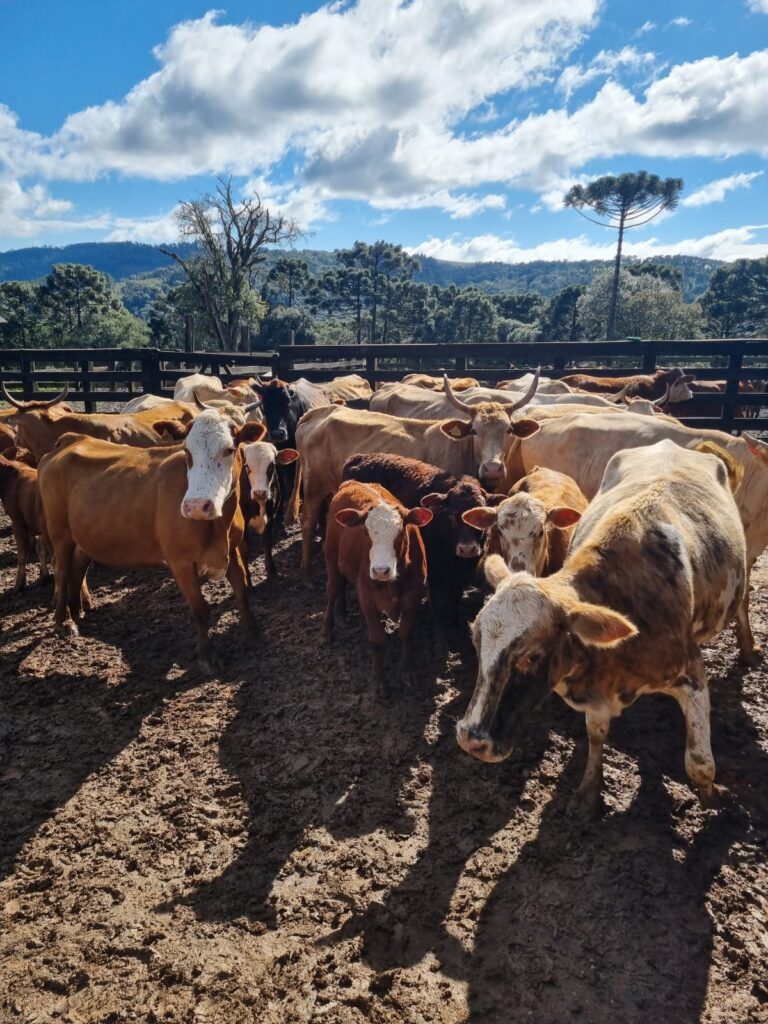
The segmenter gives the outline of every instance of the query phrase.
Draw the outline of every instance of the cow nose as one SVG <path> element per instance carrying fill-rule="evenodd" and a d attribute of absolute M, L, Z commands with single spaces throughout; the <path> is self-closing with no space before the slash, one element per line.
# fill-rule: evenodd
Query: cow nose
<path fill-rule="evenodd" d="M 270 431 L 270 440 L 279 442 L 283 442 L 287 440 L 288 436 L 287 429 L 280 427 Z"/>
<path fill-rule="evenodd" d="M 492 760 L 493 744 L 491 738 L 461 721 L 457 725 L 457 740 L 461 748 L 472 756 L 483 761 Z"/>
<path fill-rule="evenodd" d="M 461 558 L 470 558 L 479 557 L 480 553 L 479 545 L 475 542 L 470 542 L 468 543 L 461 543 L 457 544 L 456 551 L 457 556 Z"/>
<path fill-rule="evenodd" d="M 182 504 L 182 515 L 186 518 L 204 520 L 215 518 L 215 507 L 213 502 L 209 499 L 204 499 L 198 498 L 192 499 L 186 498 Z"/>
<path fill-rule="evenodd" d="M 251 490 L 251 499 L 256 502 L 263 504 L 266 503 L 267 497 L 267 492 L 264 490 Z"/>
<path fill-rule="evenodd" d="M 510 561 L 510 568 L 514 571 L 526 571 L 526 564 L 525 559 L 519 556 L 513 556 Z"/>
<path fill-rule="evenodd" d="M 501 462 L 493 460 L 484 463 L 480 468 L 480 476 L 490 480 L 498 480 L 503 474 L 504 468 Z"/>
<path fill-rule="evenodd" d="M 392 575 L 391 570 L 389 566 L 371 566 L 370 572 L 372 579 L 379 581 L 385 581 L 390 579 Z"/>

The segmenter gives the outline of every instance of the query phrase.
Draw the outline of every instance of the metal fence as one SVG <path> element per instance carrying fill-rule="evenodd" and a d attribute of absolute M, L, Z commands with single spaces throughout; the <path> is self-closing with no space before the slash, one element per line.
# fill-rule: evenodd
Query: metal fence
<path fill-rule="evenodd" d="M 545 375 L 555 377 L 583 371 L 598 376 L 650 373 L 662 366 L 683 366 L 701 380 L 725 380 L 724 394 L 696 395 L 697 405 L 712 407 L 713 416 L 682 420 L 703 427 L 717 427 L 724 430 L 768 429 L 768 417 L 763 417 L 763 403 L 768 410 L 768 394 L 763 393 L 768 381 L 768 339 L 735 339 L 707 340 L 579 342 L 483 344 L 478 343 L 303 346 L 284 346 L 267 351 L 243 353 L 196 353 L 151 349 L 107 349 L 101 348 L 0 350 L 0 377 L 11 391 L 28 400 L 40 392 L 69 384 L 71 401 L 82 401 L 87 412 L 95 410 L 98 403 L 121 403 L 140 393 L 172 395 L 176 380 L 196 371 L 211 373 L 226 381 L 266 371 L 289 381 L 301 376 L 316 381 L 351 372 L 361 373 L 374 388 L 380 382 L 399 379 L 404 373 L 421 371 L 473 376 L 490 385 L 540 365 Z M 739 392 L 739 381 L 752 381 L 758 390 L 748 393 Z"/>

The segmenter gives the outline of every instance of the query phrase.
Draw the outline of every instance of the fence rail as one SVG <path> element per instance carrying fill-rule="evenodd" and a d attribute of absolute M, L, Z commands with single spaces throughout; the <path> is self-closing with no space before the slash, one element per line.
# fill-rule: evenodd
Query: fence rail
<path fill-rule="evenodd" d="M 707 340 L 522 343 L 486 343 L 284 346 L 266 351 L 242 353 L 164 351 L 156 349 L 107 349 L 101 348 L 0 350 L 0 377 L 9 389 L 26 399 L 69 383 L 71 401 L 83 401 L 86 411 L 95 411 L 97 403 L 122 403 L 141 393 L 172 395 L 176 380 L 192 372 L 212 373 L 226 381 L 256 373 L 270 372 L 287 381 L 301 376 L 317 381 L 342 373 L 359 372 L 374 386 L 412 372 L 435 372 L 445 370 L 450 374 L 472 375 L 488 385 L 541 365 L 543 373 L 554 378 L 582 371 L 597 376 L 652 373 L 660 366 L 683 366 L 701 380 L 725 380 L 724 394 L 696 395 L 696 405 L 712 407 L 713 416 L 683 419 L 687 423 L 726 430 L 768 429 L 768 416 L 763 417 L 763 402 L 768 410 L 768 394 L 763 393 L 768 381 L 768 338 Z M 749 393 L 739 392 L 739 381 L 755 381 L 761 391 Z"/>

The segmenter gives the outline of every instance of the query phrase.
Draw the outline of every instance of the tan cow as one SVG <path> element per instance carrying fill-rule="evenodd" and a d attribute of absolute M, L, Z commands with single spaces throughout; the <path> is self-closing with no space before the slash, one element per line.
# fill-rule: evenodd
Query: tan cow
<path fill-rule="evenodd" d="M 16 459 L 16 455 L 23 455 L 14 448 L 9 448 L 4 455 L 0 453 L 0 498 L 10 521 L 16 546 L 17 562 L 17 574 L 12 593 L 19 593 L 26 585 L 26 566 L 36 550 L 40 565 L 40 583 L 48 579 L 48 555 L 37 479 L 38 471 L 24 462 Z"/>
<path fill-rule="evenodd" d="M 539 381 L 537 393 L 554 395 L 571 393 L 573 389 L 566 383 L 562 380 L 543 377 L 539 377 Z M 533 376 L 530 372 L 513 379 L 504 380 L 496 384 L 496 388 L 501 390 L 522 391 L 526 390 L 530 384 Z"/>
<path fill-rule="evenodd" d="M 666 693 L 679 703 L 687 725 L 685 764 L 688 776 L 705 801 L 711 796 L 715 772 L 709 738 L 709 693 L 700 647 L 728 625 L 743 598 L 746 575 L 744 533 L 730 486 L 742 467 L 727 453 L 711 454 L 683 449 L 668 439 L 645 448 L 618 452 L 608 463 L 601 489 L 581 519 L 562 570 L 541 580 L 524 573 L 511 573 L 499 556 L 488 558 L 485 573 L 495 592 L 471 626 L 479 663 L 476 687 L 465 716 L 457 725 L 457 742 L 472 756 L 491 763 L 506 758 L 548 695 L 554 690 L 574 709 L 585 712 L 589 751 L 586 769 L 573 807 L 593 814 L 601 805 L 602 753 L 611 720 L 644 693 Z"/>
<path fill-rule="evenodd" d="M 264 432 L 263 424 L 249 424 L 240 429 L 214 411 L 207 411 L 192 421 L 183 446 L 140 449 L 80 435 L 63 437 L 58 448 L 41 461 L 38 477 L 46 524 L 55 555 L 56 605 L 54 624 L 60 632 L 76 634 L 74 619 L 82 615 L 80 589 L 91 561 L 122 568 L 168 566 L 194 616 L 201 667 L 209 673 L 212 669 L 206 605 L 200 588 L 200 579 L 228 576 L 245 628 L 250 631 L 255 624 L 246 599 L 246 571 L 238 549 L 245 529 L 239 501 L 239 484 L 242 466 L 240 444 L 260 439 Z"/>
<path fill-rule="evenodd" d="M 174 389 L 174 400 L 192 403 L 196 394 L 201 401 L 207 401 L 213 399 L 222 399 L 230 401 L 237 405 L 246 405 L 255 401 L 257 396 L 253 390 L 253 385 L 257 383 L 254 377 L 244 380 L 234 381 L 225 387 L 217 376 L 196 373 L 180 379 L 176 382 Z"/>
<path fill-rule="evenodd" d="M 436 421 L 404 419 L 373 412 L 337 407 L 315 408 L 304 414 L 296 429 L 296 446 L 300 455 L 293 491 L 286 513 L 287 524 L 297 520 L 300 488 L 303 482 L 304 494 L 302 514 L 302 572 L 308 576 L 312 539 L 327 501 L 341 483 L 344 464 L 352 454 L 377 452 L 402 455 L 422 460 L 457 476 L 478 475 L 490 489 L 504 482 L 504 452 L 519 427 L 512 421 L 510 408 L 494 403 L 486 403 L 471 408 L 462 419 Z"/>
<path fill-rule="evenodd" d="M 484 506 L 471 509 L 463 514 L 464 521 L 477 529 L 487 530 L 485 550 L 487 554 L 499 554 L 511 571 L 525 571 L 537 576 L 547 576 L 559 570 L 564 562 L 575 526 L 587 506 L 587 499 L 570 476 L 540 467 L 535 467 L 528 475 L 514 485 L 508 497 L 495 507 Z"/>
<path fill-rule="evenodd" d="M 442 391 L 443 387 L 443 379 L 444 375 L 434 376 L 422 373 L 410 373 L 403 376 L 400 383 L 424 389 L 438 391 Z M 463 391 L 473 387 L 479 387 L 479 381 L 471 377 L 463 377 L 451 379 L 451 385 L 454 391 Z"/>
<path fill-rule="evenodd" d="M 592 498 L 599 489 L 605 469 L 612 455 L 621 450 L 649 446 L 664 438 L 669 438 L 682 447 L 690 447 L 704 441 L 709 441 L 723 448 L 738 460 L 744 470 L 744 481 L 735 496 L 746 534 L 748 574 L 768 542 L 768 444 L 748 437 L 737 438 L 719 431 L 686 427 L 673 418 L 663 415 L 639 416 L 629 412 L 619 417 L 594 410 L 530 409 L 527 413 L 528 428 L 521 443 L 514 441 L 507 453 L 507 477 L 515 481 L 536 466 L 542 466 L 571 475 L 588 499 Z M 748 585 L 736 624 L 740 655 L 743 661 L 754 663 L 761 651 L 754 641 L 749 622 L 749 589 Z M 537 433 L 530 428 L 537 421 L 541 428 Z"/>
<path fill-rule="evenodd" d="M 155 410 L 147 420 L 134 415 L 95 413 L 90 414 L 67 412 L 56 406 L 67 394 L 66 387 L 57 398 L 46 402 L 22 402 L 9 395 L 3 385 L 2 390 L 6 398 L 18 410 L 16 416 L 18 445 L 30 450 L 37 461 L 53 449 L 58 439 L 68 433 L 78 433 L 136 447 L 151 447 L 175 443 L 184 436 L 186 427 L 179 420 L 159 415 Z"/>

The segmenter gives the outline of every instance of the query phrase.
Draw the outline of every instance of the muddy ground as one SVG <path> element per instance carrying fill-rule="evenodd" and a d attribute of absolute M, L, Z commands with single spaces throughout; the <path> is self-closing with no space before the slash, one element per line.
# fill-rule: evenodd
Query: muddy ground
<path fill-rule="evenodd" d="M 51 635 L 48 591 L 32 585 L 22 597 L 9 597 L 13 559 L 4 519 L 0 574 L 2 622 L 0 717 L 0 1022 L 183 1022 L 285 1024 L 292 1022 L 481 1022 L 487 1024 L 754 1022 L 768 1020 L 768 671 L 736 668 L 733 635 L 728 632 L 706 651 L 713 693 L 713 746 L 725 798 L 719 811 L 702 811 L 685 781 L 681 713 L 668 698 L 644 698 L 613 725 L 607 757 L 607 811 L 601 822 L 577 825 L 564 812 L 586 758 L 582 718 L 552 697 L 516 759 L 495 766 L 476 763 L 458 749 L 452 732 L 474 686 L 474 661 L 469 647 L 435 660 L 424 642 L 416 686 L 385 707 L 374 699 L 360 623 L 354 611 L 331 651 L 321 645 L 322 569 L 318 550 L 313 593 L 298 585 L 298 544 L 284 541 L 277 559 L 284 578 L 270 585 L 259 576 L 251 601 L 263 628 L 255 649 L 244 645 L 225 581 L 206 585 L 224 668 L 217 680 L 204 680 L 192 670 L 194 646 L 187 614 L 171 579 L 161 572 L 92 572 L 96 608 L 78 640 L 69 643 Z M 754 578 L 753 621 L 764 642 L 768 631 L 768 560 Z"/>

